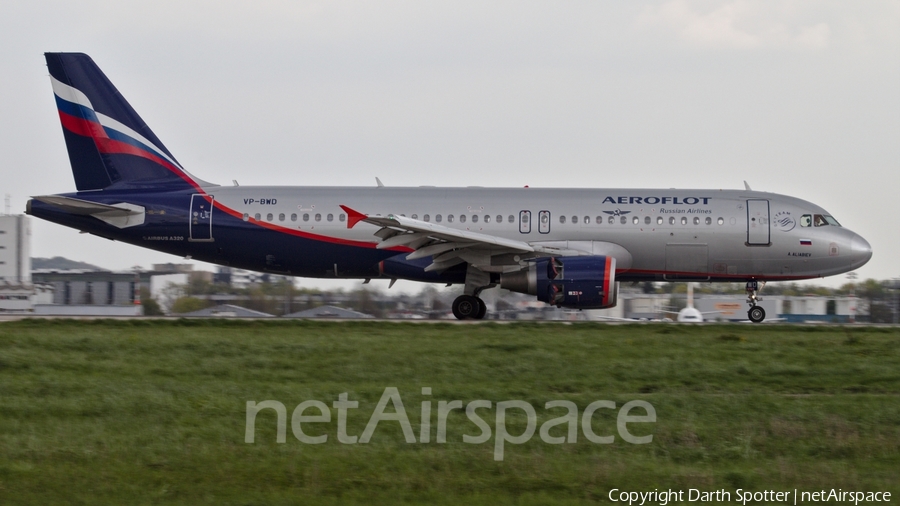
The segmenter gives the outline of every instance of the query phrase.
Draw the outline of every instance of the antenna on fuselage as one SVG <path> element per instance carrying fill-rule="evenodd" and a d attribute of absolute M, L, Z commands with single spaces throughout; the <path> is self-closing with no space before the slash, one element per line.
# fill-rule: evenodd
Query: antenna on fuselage
<path fill-rule="evenodd" d="M 750 186 L 746 180 L 743 181 L 744 185 L 746 191 L 752 191 L 752 189 L 750 187 Z"/>

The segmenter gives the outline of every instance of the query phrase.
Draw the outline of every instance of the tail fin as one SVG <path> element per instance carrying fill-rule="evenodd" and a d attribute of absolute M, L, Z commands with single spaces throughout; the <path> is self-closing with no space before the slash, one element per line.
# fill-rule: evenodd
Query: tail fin
<path fill-rule="evenodd" d="M 166 186 L 173 188 L 195 188 L 204 183 L 185 171 L 88 55 L 77 53 L 46 53 L 45 55 L 77 189 L 81 191 L 114 187 L 139 188 Z"/>

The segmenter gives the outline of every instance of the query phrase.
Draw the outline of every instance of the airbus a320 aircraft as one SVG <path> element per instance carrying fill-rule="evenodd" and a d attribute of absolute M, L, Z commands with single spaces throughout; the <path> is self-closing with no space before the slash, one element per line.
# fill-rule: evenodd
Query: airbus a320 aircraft
<path fill-rule="evenodd" d="M 221 186 L 204 181 L 186 172 L 87 54 L 47 53 L 46 57 L 77 192 L 31 198 L 27 205 L 27 214 L 92 234 L 180 256 L 232 267 L 301 277 L 358 279 L 381 278 L 464 285 L 464 293 L 452 303 L 456 318 L 483 319 L 486 309 L 479 292 L 498 285 L 559 307 L 590 309 L 613 307 L 617 301 L 617 281 L 747 281 L 750 320 L 762 321 L 766 314 L 757 303 L 757 283 L 775 280 L 798 280 L 840 274 L 860 267 L 872 257 L 868 241 L 840 225 L 826 210 L 812 203 L 789 196 L 746 190 L 583 189 L 384 187 L 298 187 Z"/>

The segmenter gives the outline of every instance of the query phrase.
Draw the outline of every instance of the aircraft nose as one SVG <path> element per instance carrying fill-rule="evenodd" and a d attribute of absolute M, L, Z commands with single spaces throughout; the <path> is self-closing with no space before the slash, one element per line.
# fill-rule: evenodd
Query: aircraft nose
<path fill-rule="evenodd" d="M 872 256 L 872 249 L 869 243 L 863 238 L 855 233 L 850 242 L 850 246 L 852 261 L 854 268 L 861 266 L 868 262 Z"/>

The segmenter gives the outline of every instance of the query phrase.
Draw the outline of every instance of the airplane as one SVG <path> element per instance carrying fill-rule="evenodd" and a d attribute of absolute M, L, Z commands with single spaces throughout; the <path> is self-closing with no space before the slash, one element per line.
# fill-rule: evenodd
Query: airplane
<path fill-rule="evenodd" d="M 495 286 L 530 295 L 556 307 L 596 309 L 616 306 L 618 281 L 747 281 L 749 318 L 757 323 L 766 317 L 756 300 L 758 282 L 807 279 L 835 275 L 856 269 L 870 260 L 873 251 L 866 239 L 844 227 L 820 206 L 795 197 L 751 190 L 746 183 L 744 190 L 676 189 L 488 188 L 385 187 L 380 181 L 369 187 L 226 186 L 205 182 L 183 168 L 89 56 L 79 53 L 45 53 L 77 192 L 32 197 L 25 206 L 27 214 L 97 236 L 220 265 L 284 275 L 315 278 L 407 280 L 464 285 L 463 293 L 452 303 L 453 314 L 460 319 L 483 319 L 487 309 L 478 294 Z"/>
<path fill-rule="evenodd" d="M 687 282 L 687 293 L 686 306 L 677 312 L 675 321 L 679 322 L 694 323 L 702 323 L 704 320 L 704 314 L 719 313 L 719 311 L 706 312 L 702 312 L 695 308 L 694 303 L 693 291 L 694 287 L 693 282 Z"/>

